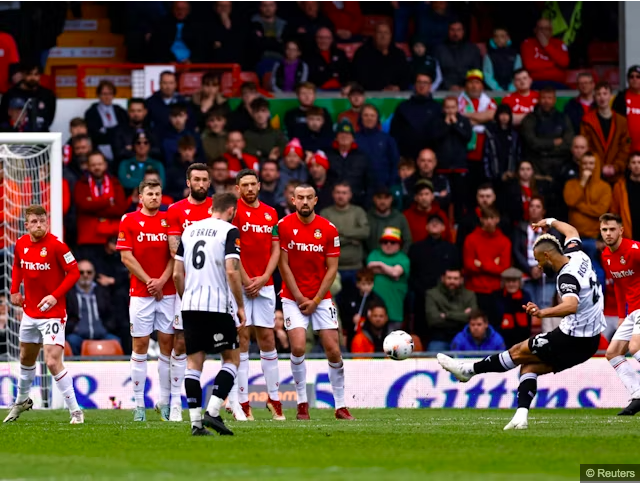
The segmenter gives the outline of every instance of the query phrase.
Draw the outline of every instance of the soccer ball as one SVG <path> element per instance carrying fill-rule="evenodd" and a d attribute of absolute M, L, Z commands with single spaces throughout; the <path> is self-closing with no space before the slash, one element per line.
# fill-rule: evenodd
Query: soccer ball
<path fill-rule="evenodd" d="M 411 356 L 414 348 L 414 343 L 410 334 L 400 330 L 396 330 L 387 335 L 383 343 L 383 349 L 386 355 L 392 359 L 397 360 L 404 360 Z"/>

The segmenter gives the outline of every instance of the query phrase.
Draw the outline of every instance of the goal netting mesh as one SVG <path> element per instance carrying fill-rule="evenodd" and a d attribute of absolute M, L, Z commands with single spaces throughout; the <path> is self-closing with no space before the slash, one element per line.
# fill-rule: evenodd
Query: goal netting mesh
<path fill-rule="evenodd" d="M 60 150 L 60 135 L 40 135 L 41 142 L 27 142 L 33 135 L 14 134 L 2 135 L 0 142 L 0 163 L 2 163 L 3 177 L 0 181 L 3 189 L 2 204 L 3 215 L 2 226 L 3 230 L 2 245 L 2 295 L 0 313 L 0 406 L 7 406 L 11 404 L 16 393 L 19 365 L 19 329 L 22 316 L 22 308 L 13 306 L 9 302 L 12 268 L 14 260 L 14 247 L 17 240 L 26 233 L 24 213 L 27 207 L 33 204 L 43 205 L 49 214 L 51 232 L 61 237 L 62 233 L 56 233 L 61 225 L 61 219 L 54 222 L 53 218 L 61 218 L 62 208 L 61 203 L 62 181 L 60 176 L 52 176 L 52 165 L 61 162 L 61 153 L 54 154 L 54 148 Z M 41 355 L 36 378 L 30 395 L 38 407 L 49 407 L 51 384 Z M 52 178 L 61 185 L 52 189 Z M 45 142 L 46 137 L 51 137 L 53 142 Z M 7 142 L 8 135 L 16 141 Z"/>

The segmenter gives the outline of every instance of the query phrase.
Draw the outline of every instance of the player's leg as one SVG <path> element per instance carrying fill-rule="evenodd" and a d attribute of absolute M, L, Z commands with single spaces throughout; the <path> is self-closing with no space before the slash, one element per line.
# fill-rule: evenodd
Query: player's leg
<path fill-rule="evenodd" d="M 170 415 L 171 375 L 171 354 L 173 349 L 174 337 L 173 323 L 175 306 L 175 295 L 163 297 L 160 301 L 154 301 L 154 309 L 155 313 L 154 328 L 157 332 L 158 341 L 160 352 L 158 359 L 159 393 L 159 398 L 155 408 L 160 415 L 163 421 L 169 421 Z"/>
<path fill-rule="evenodd" d="M 54 378 L 55 383 L 62 396 L 71 416 L 71 424 L 80 424 L 84 423 L 84 415 L 77 402 L 72 379 L 65 367 L 62 360 L 64 352 L 64 328 L 59 330 L 59 335 L 56 339 L 62 334 L 61 345 L 48 341 L 45 335 L 43 342 L 45 362 L 50 372 Z M 61 322 L 51 322 L 51 324 L 57 323 Z M 47 319 L 52 321 L 56 319 Z"/>
<path fill-rule="evenodd" d="M 27 411 L 32 408 L 33 403 L 29 396 L 30 390 L 36 375 L 36 362 L 41 346 L 42 337 L 36 325 L 32 321 L 34 320 L 24 314 L 21 322 L 19 338 L 20 342 L 20 371 L 16 399 L 8 414 L 3 421 L 4 423 L 14 421 L 19 417 L 22 412 Z"/>
<path fill-rule="evenodd" d="M 227 412 L 232 413 L 235 420 L 238 421 L 246 421 L 247 419 L 246 415 L 239 401 L 239 382 L 237 376 L 227 399 L 227 404 L 226 408 Z M 244 301 L 245 313 L 247 320 L 246 324 L 249 325 L 251 320 L 251 304 L 250 299 L 243 295 Z M 232 297 L 233 317 L 236 327 L 239 327 L 239 322 L 235 314 L 237 310 L 237 306 L 234 299 Z M 221 367 L 224 363 L 224 361 L 221 357 Z M 238 337 L 241 337 L 240 331 L 238 331 Z"/>
<path fill-rule="evenodd" d="M 553 367 L 545 363 L 534 363 L 532 364 L 524 364 L 521 366 L 520 383 L 518 389 L 518 395 L 517 399 L 518 405 L 517 411 L 512 419 L 504 428 L 504 430 L 517 429 L 521 430 L 528 428 L 528 414 L 532 401 L 536 394 L 537 390 L 537 376 L 553 372 Z"/>
<path fill-rule="evenodd" d="M 250 329 L 248 325 L 238 330 L 239 344 L 239 365 L 236 377 L 238 400 L 247 420 L 254 420 L 249 401 L 248 381 L 249 375 L 249 356 L 250 334 Z M 251 320 L 247 314 L 247 322 Z M 225 362 L 223 357 L 223 367 Z"/>
<path fill-rule="evenodd" d="M 629 345 L 629 352 L 631 352 L 634 358 L 640 363 L 640 313 L 639 315 L 636 310 L 632 315 L 635 314 L 634 326 L 633 327 L 632 336 Z M 634 398 L 629 406 L 619 414 L 624 415 L 631 414 L 635 414 L 640 411 L 640 401 L 633 396 Z"/>
<path fill-rule="evenodd" d="M 175 311 L 173 323 L 174 333 L 174 338 L 173 349 L 171 353 L 170 376 L 171 389 L 170 416 L 170 421 L 178 422 L 182 421 L 182 401 L 181 397 L 187 363 L 186 347 L 185 342 L 183 328 L 180 297 L 176 295 L 175 300 Z"/>
<path fill-rule="evenodd" d="M 146 409 L 144 394 L 147 376 L 147 354 L 149 346 L 149 337 L 153 331 L 155 316 L 154 297 L 131 297 L 129 307 L 130 323 L 130 327 L 132 339 L 132 352 L 130 360 L 131 377 L 136 407 L 134 411 L 134 421 L 142 422 L 146 421 Z"/>
<path fill-rule="evenodd" d="M 633 415 L 640 411 L 640 376 L 627 361 L 626 356 L 629 349 L 629 342 L 632 336 L 634 321 L 631 313 L 618 327 L 611 340 L 606 352 L 606 358 L 614 369 L 627 390 L 633 399 L 630 404 L 617 415 Z"/>
<path fill-rule="evenodd" d="M 302 314 L 295 302 L 287 299 L 282 299 L 283 313 L 285 320 L 285 327 L 289 340 L 291 353 L 290 357 L 291 371 L 296 388 L 298 408 L 297 415 L 297 419 L 305 420 L 309 419 L 308 402 L 306 385 L 307 381 L 306 372 L 305 354 L 306 350 L 306 333 L 309 322 L 309 317 Z"/>

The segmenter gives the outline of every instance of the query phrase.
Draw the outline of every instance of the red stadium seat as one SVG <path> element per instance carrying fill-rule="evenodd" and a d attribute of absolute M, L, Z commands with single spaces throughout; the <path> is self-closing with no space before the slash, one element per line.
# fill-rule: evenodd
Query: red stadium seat
<path fill-rule="evenodd" d="M 272 90 L 271 79 L 272 81 L 272 72 L 270 71 L 264 74 L 262 78 L 262 88 L 267 91 L 271 92 Z"/>
<path fill-rule="evenodd" d="M 619 46 L 618 42 L 608 42 L 592 41 L 588 47 L 588 59 L 590 64 L 617 64 L 619 60 Z"/>
<path fill-rule="evenodd" d="M 109 356 L 124 355 L 123 349 L 118 341 L 114 340 L 85 340 L 82 345 L 81 354 L 83 356 Z"/>
<path fill-rule="evenodd" d="M 337 46 L 340 49 L 344 51 L 347 58 L 350 62 L 352 60 L 357 50 L 362 44 L 361 42 L 357 42 L 355 43 L 338 43 Z"/>
<path fill-rule="evenodd" d="M 242 73 L 241 71 L 240 78 L 242 83 L 249 82 L 253 82 L 257 85 L 255 86 L 260 86 L 261 84 L 260 80 L 255 72 L 248 72 L 243 71 Z"/>
<path fill-rule="evenodd" d="M 202 78 L 205 72 L 186 72 L 179 76 L 179 92 L 184 95 L 190 95 L 200 91 L 202 84 Z"/>
<path fill-rule="evenodd" d="M 588 72 L 593 75 L 594 81 L 598 82 L 598 77 L 596 72 L 591 69 L 576 69 L 574 70 L 569 70 L 567 71 L 565 83 L 571 88 L 574 89 L 577 87 L 577 79 L 578 75 L 584 72 Z"/>
<path fill-rule="evenodd" d="M 66 341 L 65 344 L 64 355 L 67 356 L 73 356 L 72 348 L 71 347 L 68 341 Z"/>
<path fill-rule="evenodd" d="M 620 74 L 619 69 L 617 67 L 613 68 L 606 69 L 600 77 L 600 79 L 609 83 L 612 87 L 617 88 L 620 86 Z"/>

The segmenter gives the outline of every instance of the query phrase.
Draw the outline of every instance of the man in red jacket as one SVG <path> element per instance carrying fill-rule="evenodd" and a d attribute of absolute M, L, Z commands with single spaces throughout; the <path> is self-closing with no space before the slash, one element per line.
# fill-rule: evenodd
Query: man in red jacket
<path fill-rule="evenodd" d="M 104 251 L 104 246 L 109 238 L 118 235 L 120 219 L 127 209 L 124 191 L 117 178 L 107 173 L 108 165 L 104 156 L 99 152 L 93 152 L 88 159 L 88 169 L 89 175 L 80 179 L 76 184 L 74 190 L 74 202 L 77 208 L 77 232 L 78 254 L 81 258 L 86 258 L 93 261 Z"/>
<path fill-rule="evenodd" d="M 492 207 L 482 208 L 479 226 L 465 239 L 463 251 L 463 263 L 465 274 L 465 287 L 469 290 L 475 292 L 478 305 L 485 313 L 491 313 L 496 309 L 492 292 L 498 291 L 501 287 L 501 274 L 507 269 L 511 267 L 511 255 L 512 247 L 511 242 L 498 227 L 500 216 L 497 210 Z"/>
<path fill-rule="evenodd" d="M 410 207 L 403 213 L 408 222 L 413 243 L 426 239 L 427 235 L 427 226 L 429 215 L 438 214 L 443 221 L 446 228 L 441 237 L 446 241 L 452 242 L 448 218 L 444 212 L 440 208 L 438 203 L 435 199 L 433 184 L 429 180 L 421 179 L 414 184 L 414 201 Z"/>
<path fill-rule="evenodd" d="M 566 89 L 566 75 L 569 62 L 569 55 L 567 47 L 562 40 L 553 37 L 551 20 L 546 19 L 539 19 L 534 30 L 535 36 L 527 39 L 521 45 L 521 55 L 524 66 L 529 72 L 534 80 L 533 89 L 539 89 L 549 86 L 559 89 Z"/>

